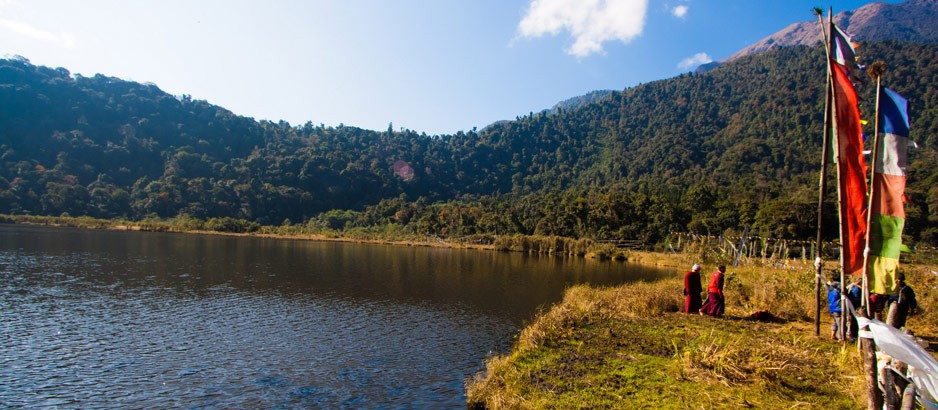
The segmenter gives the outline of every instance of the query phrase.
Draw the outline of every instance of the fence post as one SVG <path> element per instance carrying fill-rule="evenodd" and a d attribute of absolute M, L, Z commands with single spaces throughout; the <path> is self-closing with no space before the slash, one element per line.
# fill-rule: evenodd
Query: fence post
<path fill-rule="evenodd" d="M 866 382 L 868 397 L 868 410 L 878 410 L 883 408 L 884 400 L 882 392 L 879 388 L 878 384 L 877 375 L 878 371 L 875 350 L 875 344 L 868 326 L 860 329 L 859 345 L 862 356 L 866 378 Z M 869 316 L 865 308 L 858 311 L 864 318 Z"/>

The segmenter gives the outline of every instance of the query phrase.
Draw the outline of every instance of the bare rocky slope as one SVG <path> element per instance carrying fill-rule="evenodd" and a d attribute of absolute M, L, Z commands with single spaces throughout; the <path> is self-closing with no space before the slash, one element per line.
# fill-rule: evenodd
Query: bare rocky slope
<path fill-rule="evenodd" d="M 921 43 L 929 43 L 938 42 L 938 0 L 911 0 L 901 3 L 891 4 L 880 2 L 870 3 L 855 10 L 842 11 L 834 15 L 834 23 L 858 41 L 894 40 Z M 823 39 L 817 19 L 793 24 L 737 52 L 723 61 L 732 61 L 743 56 L 761 52 L 780 47 L 800 45 L 815 45 Z"/>

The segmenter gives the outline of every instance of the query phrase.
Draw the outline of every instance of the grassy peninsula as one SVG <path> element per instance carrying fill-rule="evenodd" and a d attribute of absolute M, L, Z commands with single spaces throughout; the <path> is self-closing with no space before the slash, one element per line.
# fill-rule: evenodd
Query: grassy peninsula
<path fill-rule="evenodd" d="M 538 315 L 520 334 L 511 352 L 487 359 L 485 372 L 467 382 L 468 407 L 477 409 L 532 408 L 838 408 L 849 409 L 866 407 L 865 382 L 855 344 L 844 345 L 830 340 L 830 315 L 823 311 L 820 337 L 814 336 L 814 269 L 806 265 L 768 266 L 756 265 L 729 269 L 726 282 L 727 314 L 723 319 L 679 313 L 683 306 L 681 268 L 675 267 L 675 277 L 650 283 L 642 282 L 610 288 L 574 287 L 568 290 L 562 302 Z M 938 280 L 934 265 L 914 265 L 906 267 L 907 277 L 917 293 L 921 312 L 911 317 L 907 326 L 936 352 Z M 684 258 L 659 254 L 645 254 L 644 259 L 690 266 Z M 749 317 L 755 311 L 771 312 L 772 318 L 761 322 Z"/>

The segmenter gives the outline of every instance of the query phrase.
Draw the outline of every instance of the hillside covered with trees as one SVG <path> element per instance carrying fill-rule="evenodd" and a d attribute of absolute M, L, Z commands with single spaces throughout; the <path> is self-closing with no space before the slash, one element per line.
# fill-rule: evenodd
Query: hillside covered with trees
<path fill-rule="evenodd" d="M 703 74 L 690 74 L 633 87 L 572 108 L 543 112 L 452 135 L 432 136 L 408 130 L 373 131 L 347 126 L 258 122 L 204 101 L 170 95 L 151 84 L 139 84 L 101 75 L 86 77 L 70 74 L 66 69 L 35 66 L 23 59 L 0 60 L 0 213 L 132 218 L 188 216 L 202 219 L 227 217 L 266 224 L 303 223 L 328 229 L 391 226 L 400 231 L 423 235 L 529 234 L 610 239 L 638 239 L 652 244 L 674 230 L 714 234 L 747 228 L 766 236 L 806 240 L 814 235 L 824 98 L 824 56 L 820 48 L 798 46 L 744 57 Z M 914 148 L 910 153 L 906 235 L 911 243 L 938 244 L 938 55 L 938 45 L 880 42 L 863 44 L 863 59 L 887 61 L 884 84 L 910 99 Z M 873 86 L 860 86 L 863 115 L 872 119 L 874 103 Z M 835 236 L 836 216 L 832 201 L 828 211 L 829 236 Z"/>

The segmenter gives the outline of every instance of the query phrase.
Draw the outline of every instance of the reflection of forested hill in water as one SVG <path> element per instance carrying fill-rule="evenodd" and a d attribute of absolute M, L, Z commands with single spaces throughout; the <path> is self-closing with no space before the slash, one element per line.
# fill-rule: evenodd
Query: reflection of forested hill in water
<path fill-rule="evenodd" d="M 156 87 L 99 75 L 94 77 L 71 76 L 66 69 L 34 66 L 23 60 L 0 60 L 0 212 L 137 218 L 186 214 L 199 218 L 230 217 L 272 224 L 307 221 L 329 228 L 395 224 L 401 231 L 427 234 L 515 233 L 657 240 L 670 231 L 718 232 L 749 226 L 764 234 L 792 238 L 813 237 L 824 98 L 824 57 L 819 48 L 791 47 L 745 57 L 704 74 L 691 74 L 641 85 L 556 114 L 538 113 L 455 135 L 430 136 L 410 130 L 377 132 L 348 126 L 292 125 L 242 117 L 203 101 L 168 95 Z M 915 239 L 938 243 L 938 110 L 938 46 L 891 42 L 863 44 L 863 59 L 887 61 L 885 84 L 911 100 L 912 138 L 919 146 L 911 151 L 906 233 Z M 873 86 L 861 87 L 863 116 L 873 117 Z"/>

